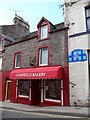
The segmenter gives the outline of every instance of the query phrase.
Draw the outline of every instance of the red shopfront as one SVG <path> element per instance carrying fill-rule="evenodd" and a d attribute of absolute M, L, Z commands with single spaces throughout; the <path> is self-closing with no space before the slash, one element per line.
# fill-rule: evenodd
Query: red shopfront
<path fill-rule="evenodd" d="M 33 68 L 17 69 L 13 70 L 10 74 L 11 83 L 11 87 L 10 102 L 20 103 L 24 104 L 35 105 L 43 106 L 52 105 L 59 105 L 64 106 L 65 103 L 64 102 L 65 100 L 64 99 L 66 95 L 65 96 L 64 87 L 64 80 L 61 78 L 63 78 L 62 67 L 60 66 L 55 66 L 51 67 L 43 67 Z M 67 102 L 67 106 L 69 104 L 68 100 Z"/>

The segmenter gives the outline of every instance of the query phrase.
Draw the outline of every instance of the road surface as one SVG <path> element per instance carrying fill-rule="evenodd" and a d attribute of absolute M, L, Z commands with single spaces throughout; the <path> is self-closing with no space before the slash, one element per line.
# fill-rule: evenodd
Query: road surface
<path fill-rule="evenodd" d="M 29 119 L 32 118 L 55 118 L 53 119 L 58 118 L 60 119 L 58 120 L 90 120 L 84 117 L 82 118 L 83 117 L 78 117 L 74 116 L 76 117 L 72 116 L 68 116 L 60 115 L 51 114 L 41 113 L 27 112 L 20 111 L 7 109 L 2 109 L 2 118 L 20 118 L 24 118 L 24 119 L 25 120 L 25 118 L 29 118 Z M 1 119 L 3 120 L 5 119 L 3 119 Z M 12 120 L 14 119 L 10 119 Z M 6 119 L 7 120 L 9 119 Z"/>

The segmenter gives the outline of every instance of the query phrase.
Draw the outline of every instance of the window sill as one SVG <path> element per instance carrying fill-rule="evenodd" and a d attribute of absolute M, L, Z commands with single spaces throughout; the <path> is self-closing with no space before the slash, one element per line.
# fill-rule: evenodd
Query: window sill
<path fill-rule="evenodd" d="M 40 39 L 42 38 L 38 39 L 38 42 L 46 40 L 49 40 L 49 37 L 45 37 L 47 38 L 44 38 Z"/>
<path fill-rule="evenodd" d="M 18 69 L 22 67 L 14 67 L 14 69 Z"/>
<path fill-rule="evenodd" d="M 48 99 L 43 99 L 46 101 L 56 102 L 60 103 L 62 101 L 58 100 Z"/>
<path fill-rule="evenodd" d="M 48 64 L 39 64 L 39 66 L 48 66 Z"/>
<path fill-rule="evenodd" d="M 20 95 L 17 97 L 25 98 L 29 98 L 29 96 Z"/>

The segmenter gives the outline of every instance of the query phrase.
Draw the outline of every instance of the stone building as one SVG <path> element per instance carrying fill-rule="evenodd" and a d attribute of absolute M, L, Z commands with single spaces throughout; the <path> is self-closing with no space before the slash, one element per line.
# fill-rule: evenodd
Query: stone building
<path fill-rule="evenodd" d="M 69 66 L 69 71 L 70 89 L 70 104 L 72 105 L 83 106 L 87 106 L 89 102 L 90 98 L 90 93 L 89 95 L 90 87 L 90 0 L 64 0 L 65 11 L 65 26 L 68 27 L 69 27 L 68 32 L 68 42 Z"/>
<path fill-rule="evenodd" d="M 60 105 L 62 106 L 69 105 L 69 91 L 68 62 L 68 44 L 67 33 L 68 28 L 64 27 L 64 23 L 59 23 L 61 24 L 54 25 L 49 21 L 43 17 L 37 25 L 38 30 L 34 32 L 30 33 L 30 35 L 26 36 L 15 41 L 5 46 L 5 51 L 3 57 L 3 65 L 2 69 L 3 73 L 2 92 L 2 101 L 6 100 L 10 100 L 10 102 L 20 103 L 32 105 L 38 105 L 42 106 L 49 105 Z"/>
<path fill-rule="evenodd" d="M 0 28 L 0 34 L 3 34 L 7 36 L 12 38 L 16 38 L 22 35 L 30 34 L 30 30 L 29 32 L 30 27 L 28 23 L 29 22 L 27 22 L 21 17 L 16 14 L 15 13 L 15 18 L 13 20 L 13 24 L 11 25 L 1 25 Z"/>

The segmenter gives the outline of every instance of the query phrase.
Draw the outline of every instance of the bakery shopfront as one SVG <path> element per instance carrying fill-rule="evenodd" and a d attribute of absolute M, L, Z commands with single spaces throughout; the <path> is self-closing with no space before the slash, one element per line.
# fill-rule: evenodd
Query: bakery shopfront
<path fill-rule="evenodd" d="M 64 104 L 64 93 L 63 86 L 62 71 L 62 67 L 60 66 L 54 66 L 50 67 L 46 67 L 30 68 L 22 68 L 13 70 L 10 74 L 11 83 L 10 90 L 11 88 L 10 97 L 10 102 L 17 103 L 19 103 L 33 105 L 45 106 L 50 105 L 59 105 L 63 106 Z"/>

